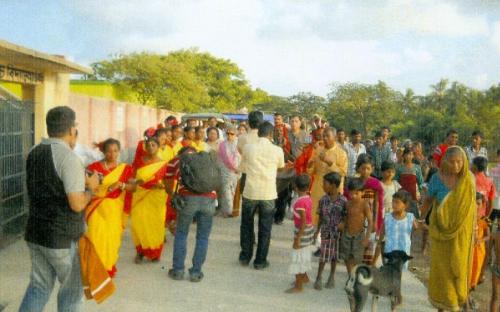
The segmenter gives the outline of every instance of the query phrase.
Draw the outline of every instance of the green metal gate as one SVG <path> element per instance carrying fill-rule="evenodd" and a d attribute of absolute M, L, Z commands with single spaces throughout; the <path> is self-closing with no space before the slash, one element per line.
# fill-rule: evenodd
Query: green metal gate
<path fill-rule="evenodd" d="M 0 248 L 20 236 L 23 232 L 27 218 L 28 206 L 28 201 L 26 191 L 26 182 L 25 161 L 28 153 L 34 142 L 34 108 L 32 102 L 10 100 L 0 99 Z"/>

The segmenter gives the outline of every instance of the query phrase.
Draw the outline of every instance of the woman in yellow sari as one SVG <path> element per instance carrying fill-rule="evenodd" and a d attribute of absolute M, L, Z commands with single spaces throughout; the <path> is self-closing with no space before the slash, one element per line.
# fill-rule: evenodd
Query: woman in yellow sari
<path fill-rule="evenodd" d="M 166 210 L 165 208 L 167 196 L 164 180 L 167 166 L 167 162 L 158 157 L 159 142 L 155 132 L 148 132 L 145 137 L 147 155 L 144 156 L 134 169 L 136 169 L 137 189 L 133 197 L 131 213 L 131 220 L 132 238 L 136 248 L 137 254 L 135 260 L 136 263 L 141 263 L 144 257 L 154 261 L 159 261 L 162 252 L 165 234 L 165 218 Z"/>
<path fill-rule="evenodd" d="M 474 236 L 474 229 L 476 222 L 475 184 L 473 176 L 469 171 L 469 164 L 465 152 L 459 146 L 451 146 L 446 152 L 442 160 L 440 170 L 431 179 L 428 189 L 428 194 L 422 209 L 423 216 L 427 214 L 429 207 L 431 207 L 429 219 L 429 233 L 431 241 L 430 261 L 430 271 L 428 287 L 429 298 L 432 305 L 440 311 L 459 311 L 468 301 L 472 263 Z"/>
<path fill-rule="evenodd" d="M 123 220 L 124 212 L 129 211 L 130 200 L 127 201 L 126 191 L 132 192 L 136 187 L 131 180 L 134 174 L 131 166 L 124 164 L 118 164 L 118 160 L 120 151 L 120 142 L 114 139 L 108 139 L 101 144 L 105 158 L 101 161 L 96 162 L 89 165 L 88 170 L 102 175 L 103 179 L 95 196 L 85 211 L 85 218 L 88 226 L 86 235 L 90 239 L 94 246 L 97 254 L 111 277 L 115 277 L 116 269 L 115 265 L 118 259 L 121 237 L 124 227 Z"/>
<path fill-rule="evenodd" d="M 167 128 L 161 128 L 156 131 L 156 134 L 160 144 L 157 155 L 160 159 L 168 162 L 174 158 L 176 154 L 174 148 L 175 145 L 172 142 L 173 138 L 172 134 L 172 130 Z"/>
<path fill-rule="evenodd" d="M 206 152 L 210 150 L 210 146 L 206 143 L 204 139 L 205 131 L 202 127 L 198 126 L 199 127 L 195 127 L 195 139 L 192 141 L 191 146 L 195 148 L 198 152 L 204 151 Z"/>

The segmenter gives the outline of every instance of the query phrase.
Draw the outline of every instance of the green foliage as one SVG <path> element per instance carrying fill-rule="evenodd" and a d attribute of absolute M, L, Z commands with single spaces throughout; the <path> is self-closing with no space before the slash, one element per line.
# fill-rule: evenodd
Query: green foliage
<path fill-rule="evenodd" d="M 462 146 L 469 144 L 469 138 L 472 131 L 479 130 L 484 134 L 484 143 L 492 150 L 500 147 L 500 85 L 494 86 L 485 91 L 475 90 L 457 82 L 451 83 L 444 79 L 431 86 L 431 92 L 424 96 L 416 96 L 411 89 L 406 90 L 405 95 L 392 89 L 382 82 L 372 85 L 367 85 L 352 83 L 332 86 L 328 99 L 328 108 L 327 117 L 332 125 L 349 130 L 355 128 L 370 136 L 384 125 L 390 126 L 394 134 L 400 137 L 421 141 L 429 148 L 443 141 L 448 130 L 455 129 L 459 132 Z"/>
<path fill-rule="evenodd" d="M 365 135 L 374 132 L 384 125 L 390 125 L 402 118 L 403 112 L 401 105 L 403 97 L 399 92 L 395 91 L 382 82 L 372 85 L 368 85 L 353 83 L 348 83 L 341 85 L 333 85 L 328 96 L 329 101 L 327 117 L 331 125 L 348 129 L 356 128 L 364 133 Z"/>
<path fill-rule="evenodd" d="M 471 132 L 476 129 L 483 132 L 486 144 L 492 149 L 500 146 L 500 84 L 484 91 L 476 90 L 457 82 L 453 82 L 443 79 L 431 87 L 431 91 L 426 95 L 417 97 L 411 88 L 402 93 L 393 89 L 381 81 L 375 84 L 348 83 L 332 85 L 327 99 L 308 93 L 301 92 L 288 97 L 272 96 L 263 90 L 252 88 L 239 67 L 230 60 L 218 58 L 208 53 L 202 53 L 195 49 L 173 51 L 165 55 L 144 52 L 122 55 L 92 64 L 95 75 L 89 78 L 107 80 L 137 95 L 137 101 L 145 105 L 151 105 L 176 111 L 189 112 L 234 112 L 244 108 L 261 110 L 267 112 L 278 112 L 288 116 L 295 114 L 308 118 L 317 113 L 327 117 L 331 125 L 349 130 L 355 128 L 370 136 L 384 125 L 391 126 L 395 135 L 421 141 L 429 147 L 443 141 L 447 131 L 452 128 L 458 129 L 462 143 L 466 144 Z"/>
<path fill-rule="evenodd" d="M 95 78 L 108 80 L 118 85 L 129 88 L 138 94 L 137 99 L 141 104 L 151 105 L 172 110 L 189 112 L 208 111 L 220 112 L 225 111 L 234 111 L 244 108 L 250 108 L 256 103 L 268 101 L 268 94 L 261 89 L 253 90 L 245 78 L 241 69 L 235 64 L 228 60 L 217 58 L 208 53 L 201 53 L 194 49 L 176 51 L 163 55 L 145 52 L 120 55 L 110 60 L 105 60 L 92 64 Z"/>
<path fill-rule="evenodd" d="M 267 98 L 267 101 L 262 101 L 254 106 L 254 109 L 258 109 L 267 112 L 280 113 L 286 116 L 298 115 L 306 118 L 310 118 L 315 114 L 323 115 L 326 111 L 327 103 L 324 98 L 308 92 L 302 92 L 295 95 L 288 97 L 271 96 Z"/>

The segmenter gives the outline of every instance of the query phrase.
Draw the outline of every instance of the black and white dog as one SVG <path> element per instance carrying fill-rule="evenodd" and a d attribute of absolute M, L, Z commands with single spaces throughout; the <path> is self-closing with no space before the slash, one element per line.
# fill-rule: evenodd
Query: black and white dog
<path fill-rule="evenodd" d="M 371 312 L 377 311 L 377 302 L 379 296 L 390 297 L 391 301 L 391 311 L 395 311 L 396 307 L 401 303 L 401 286 L 402 270 L 405 262 L 413 258 L 402 251 L 397 250 L 383 255 L 386 260 L 383 266 L 378 269 L 367 265 L 360 265 L 355 267 L 352 271 L 345 288 L 348 296 L 351 312 L 361 312 L 366 302 L 369 293 L 373 294 Z"/>

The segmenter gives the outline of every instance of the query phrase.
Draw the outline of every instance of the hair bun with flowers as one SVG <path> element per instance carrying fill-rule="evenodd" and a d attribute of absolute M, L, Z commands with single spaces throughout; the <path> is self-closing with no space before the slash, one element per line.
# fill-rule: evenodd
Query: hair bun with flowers
<path fill-rule="evenodd" d="M 105 151 L 105 141 L 100 141 L 102 142 L 98 142 L 96 145 L 100 152 L 104 153 Z"/>
<path fill-rule="evenodd" d="M 144 133 L 144 139 L 147 140 L 151 138 L 156 136 L 157 129 L 156 129 L 152 127 L 148 128 Z"/>

